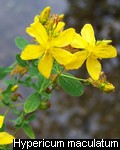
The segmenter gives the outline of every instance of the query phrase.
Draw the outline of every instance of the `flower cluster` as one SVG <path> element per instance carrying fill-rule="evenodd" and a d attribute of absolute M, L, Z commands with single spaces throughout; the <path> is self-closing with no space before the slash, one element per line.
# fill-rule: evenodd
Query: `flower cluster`
<path fill-rule="evenodd" d="M 50 100 L 52 95 L 52 91 L 61 87 L 65 92 L 72 96 L 81 96 L 84 92 L 84 86 L 90 84 L 104 92 L 109 93 L 114 91 L 115 87 L 108 81 L 100 63 L 100 60 L 104 58 L 113 58 L 117 56 L 117 51 L 115 47 L 110 44 L 113 41 L 109 40 L 96 40 L 94 30 L 91 24 L 88 23 L 84 25 L 80 32 L 81 33 L 76 33 L 75 29 L 73 28 L 64 29 L 65 23 L 61 20 L 64 18 L 64 14 L 59 15 L 57 14 L 50 14 L 50 7 L 48 6 L 39 15 L 35 16 L 33 23 L 28 27 L 27 26 L 26 31 L 32 38 L 32 44 L 31 44 L 23 38 L 17 37 L 15 40 L 17 47 L 22 50 L 21 54 L 16 54 L 16 60 L 13 64 L 8 67 L 0 67 L 0 80 L 4 80 L 5 85 L 6 83 L 6 88 L 0 88 L 0 107 L 7 109 L 3 116 L 0 115 L 0 149 L 4 150 L 9 147 L 13 140 L 17 135 L 20 129 L 22 128 L 24 133 L 31 139 L 35 139 L 35 135 L 31 127 L 30 122 L 35 119 L 36 119 L 35 115 L 36 111 L 45 110 L 50 108 L 51 104 Z M 15 129 L 14 136 L 11 135 L 6 132 L 3 125 L 4 119 L 11 110 L 16 117 L 16 119 L 12 120 L 8 120 L 12 122 Z M 90 77 L 86 79 L 76 77 L 67 71 L 75 69 L 79 69 L 85 62 L 87 70 Z M 33 93 L 31 93 L 25 100 L 20 90 L 21 86 L 24 87 L 29 87 L 33 89 Z"/>
<path fill-rule="evenodd" d="M 117 53 L 116 48 L 109 44 L 113 41 L 109 40 L 105 40 L 97 41 L 95 38 L 94 32 L 93 28 L 91 24 L 85 24 L 83 28 L 81 29 L 81 33 L 76 33 L 75 29 L 71 28 L 64 30 L 65 23 L 62 20 L 64 16 L 63 14 L 59 15 L 50 15 L 50 7 L 46 7 L 41 13 L 40 15 L 35 16 L 34 21 L 30 26 L 26 28 L 26 32 L 31 36 L 35 39 L 34 40 L 35 44 L 30 44 L 26 46 L 21 55 L 21 59 L 26 60 L 31 60 L 38 59 L 38 69 L 43 76 L 47 78 L 51 77 L 50 76 L 54 61 L 56 61 L 61 65 L 67 70 L 71 70 L 80 68 L 86 60 L 86 67 L 88 72 L 90 76 L 93 80 L 98 80 L 100 76 L 102 70 L 101 65 L 98 59 L 109 58 L 111 58 L 116 57 Z"/>

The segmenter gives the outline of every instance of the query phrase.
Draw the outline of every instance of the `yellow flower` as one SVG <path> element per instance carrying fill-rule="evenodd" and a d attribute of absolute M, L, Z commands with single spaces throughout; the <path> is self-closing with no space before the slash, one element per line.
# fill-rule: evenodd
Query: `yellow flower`
<path fill-rule="evenodd" d="M 0 145 L 10 144 L 13 143 L 13 139 L 16 138 L 6 132 L 0 132 Z M 4 116 L 0 116 L 0 129 L 2 127 L 4 120 Z"/>
<path fill-rule="evenodd" d="M 74 54 L 77 58 L 76 60 L 65 66 L 67 70 L 72 69 L 79 69 L 77 68 L 81 67 L 85 60 L 86 60 L 86 65 L 88 72 L 90 75 L 94 80 L 98 80 L 100 75 L 101 69 L 101 65 L 99 61 L 98 62 L 98 57 L 99 59 L 106 58 L 111 58 L 116 57 L 117 53 L 116 48 L 108 44 L 112 41 L 111 40 L 107 40 L 97 41 L 95 40 L 94 31 L 91 25 L 92 24 L 87 24 L 82 28 L 81 33 L 81 35 L 80 35 L 76 33 L 75 37 L 72 43 L 71 44 L 72 47 L 82 49 Z"/>
<path fill-rule="evenodd" d="M 74 55 L 67 51 L 62 48 L 63 47 L 69 45 L 73 39 L 75 34 L 75 30 L 72 28 L 66 30 L 62 32 L 60 32 L 58 36 L 52 36 L 55 34 L 49 35 L 44 26 L 39 22 L 37 22 L 36 24 L 35 22 L 33 29 L 34 27 L 33 35 L 35 35 L 36 41 L 40 44 L 38 45 L 31 44 L 26 46 L 21 55 L 21 59 L 25 60 L 29 60 L 41 58 L 38 64 L 38 69 L 42 75 L 43 74 L 46 78 L 49 78 L 52 68 L 54 59 L 60 64 L 62 65 L 66 65 L 72 61 L 75 57 Z"/>

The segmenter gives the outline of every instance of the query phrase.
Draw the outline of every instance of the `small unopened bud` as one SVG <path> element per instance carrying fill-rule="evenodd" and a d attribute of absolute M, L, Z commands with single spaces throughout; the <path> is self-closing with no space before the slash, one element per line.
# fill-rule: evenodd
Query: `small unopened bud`
<path fill-rule="evenodd" d="M 47 100 L 42 100 L 40 103 L 39 109 L 42 110 L 48 110 L 46 109 L 50 108 L 51 105 L 49 101 Z"/>
<path fill-rule="evenodd" d="M 12 98 L 12 101 L 17 101 L 19 97 L 22 99 L 22 95 L 18 93 L 14 93 L 16 94 L 13 94 L 11 98 Z"/>
<path fill-rule="evenodd" d="M 106 81 L 106 77 L 103 73 L 101 77 L 100 75 L 100 79 L 96 81 L 92 80 L 94 79 L 89 78 L 86 80 L 87 82 L 92 84 L 94 87 L 98 88 L 103 91 L 107 93 L 109 93 L 114 92 L 115 88 L 113 85 L 114 84 L 108 83 L 110 82 Z"/>
<path fill-rule="evenodd" d="M 41 23 L 42 22 L 43 23 L 48 20 L 50 13 L 50 7 L 49 6 L 45 8 L 44 8 L 42 12 L 41 11 L 39 18 Z"/>
<path fill-rule="evenodd" d="M 16 95 L 15 93 L 12 97 L 12 101 L 17 101 L 18 97 L 17 93 Z"/>
<path fill-rule="evenodd" d="M 103 86 L 102 90 L 107 93 L 110 93 L 114 91 L 115 89 L 115 88 L 111 83 L 107 83 Z"/>
<path fill-rule="evenodd" d="M 50 88 L 47 88 L 46 91 L 49 95 L 51 92 Z"/>
<path fill-rule="evenodd" d="M 64 14 L 62 14 L 58 16 L 58 20 L 60 21 L 64 18 Z"/>
<path fill-rule="evenodd" d="M 18 89 L 18 85 L 16 85 L 18 84 L 14 85 L 11 89 L 12 92 L 14 92 Z"/>

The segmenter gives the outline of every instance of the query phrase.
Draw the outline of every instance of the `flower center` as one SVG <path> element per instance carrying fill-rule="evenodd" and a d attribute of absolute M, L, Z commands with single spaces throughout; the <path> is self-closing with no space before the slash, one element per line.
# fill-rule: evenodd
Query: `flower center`
<path fill-rule="evenodd" d="M 52 46 L 50 41 L 49 40 L 46 44 L 46 47 L 45 48 L 47 52 L 51 52 Z"/>
<path fill-rule="evenodd" d="M 88 56 L 93 55 L 94 50 L 94 46 L 90 45 L 89 44 L 86 48 L 86 49 L 88 53 L 87 57 L 90 57 Z"/>

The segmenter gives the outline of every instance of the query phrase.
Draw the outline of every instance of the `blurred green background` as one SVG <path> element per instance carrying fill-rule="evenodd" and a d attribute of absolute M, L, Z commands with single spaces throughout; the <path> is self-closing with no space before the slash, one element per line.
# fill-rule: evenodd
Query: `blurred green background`
<path fill-rule="evenodd" d="M 8 66 L 13 63 L 14 60 L 17 53 L 20 53 L 20 51 L 15 45 L 14 40 L 16 36 L 22 36 L 28 40 L 32 40 L 25 32 L 25 28 L 33 21 L 34 16 L 40 12 L 43 8 L 47 6 L 51 6 L 52 13 L 64 13 L 65 15 L 64 21 L 66 22 L 66 28 L 73 27 L 79 32 L 85 23 L 91 23 L 95 31 L 96 39 L 110 39 L 114 42 L 111 43 L 117 48 L 118 54 L 117 58 L 111 59 L 106 59 L 102 60 L 103 69 L 107 76 L 108 81 L 112 82 L 116 88 L 114 92 L 109 94 L 104 93 L 97 89 L 90 86 L 86 86 L 83 96 L 79 97 L 72 97 L 67 94 L 63 90 L 55 91 L 51 100 L 51 108 L 46 111 L 39 111 L 37 114 L 37 119 L 31 123 L 36 134 L 36 138 L 98 138 L 120 138 L 120 0 L 54 0 L 7 0 L 1 1 L 0 2 L 0 66 Z M 72 72 L 77 76 L 85 78 L 89 77 L 86 71 L 85 65 L 80 70 Z M 31 89 L 27 89 L 24 93 L 24 89 L 20 89 L 23 93 L 23 97 L 25 97 L 31 93 Z M 21 129 L 20 135 L 19 133 L 18 138 L 26 138 Z M 12 125 L 8 124 L 9 129 L 6 129 L 12 134 Z"/>

